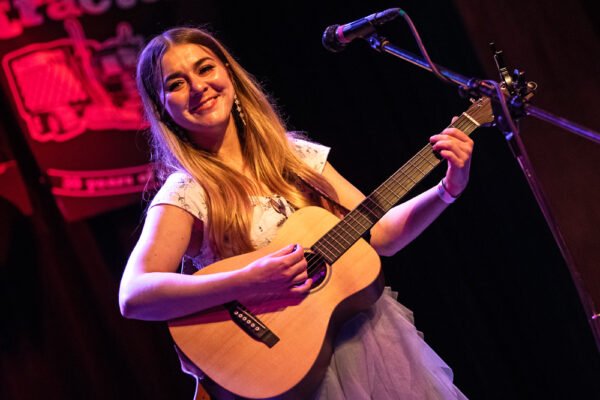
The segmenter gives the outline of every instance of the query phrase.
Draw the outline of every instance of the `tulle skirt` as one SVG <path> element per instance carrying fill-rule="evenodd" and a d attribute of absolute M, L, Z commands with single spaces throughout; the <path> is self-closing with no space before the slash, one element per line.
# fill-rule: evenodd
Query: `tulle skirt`
<path fill-rule="evenodd" d="M 453 384 L 453 374 L 450 368 L 424 341 L 421 333 L 415 328 L 412 312 L 397 301 L 397 293 L 386 287 L 382 295 L 369 310 L 358 314 L 344 324 L 335 341 L 333 355 L 323 381 L 310 399 L 313 400 L 464 400 L 468 399 Z M 213 399 L 240 399 L 217 386 L 209 379 L 205 379 L 203 385 L 211 394 Z M 206 377 L 180 352 L 183 371 L 201 380 Z"/>
<path fill-rule="evenodd" d="M 315 393 L 313 399 L 341 400 L 345 399 L 360 400 L 364 399 L 383 400 L 430 400 L 467 399 L 453 384 L 453 374 L 450 368 L 425 342 L 414 326 L 412 312 L 397 301 L 397 294 L 386 287 L 382 296 L 370 309 L 355 316 L 344 325 L 334 344 L 334 352 L 323 382 Z"/>

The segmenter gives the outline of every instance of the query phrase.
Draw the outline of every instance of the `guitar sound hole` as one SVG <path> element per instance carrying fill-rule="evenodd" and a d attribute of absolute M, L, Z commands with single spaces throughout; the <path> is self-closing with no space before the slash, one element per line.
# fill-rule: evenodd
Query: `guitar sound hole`
<path fill-rule="evenodd" d="M 327 264 L 323 258 L 315 256 L 315 253 L 309 251 L 305 251 L 305 257 L 308 262 L 308 272 L 309 278 L 313 279 L 312 287 L 313 289 L 319 286 L 323 283 L 327 276 Z"/>

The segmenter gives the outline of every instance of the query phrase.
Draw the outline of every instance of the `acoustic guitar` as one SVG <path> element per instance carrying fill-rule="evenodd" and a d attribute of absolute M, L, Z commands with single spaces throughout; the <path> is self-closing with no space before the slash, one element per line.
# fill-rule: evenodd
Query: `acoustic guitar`
<path fill-rule="evenodd" d="M 357 312 L 367 309 L 379 298 L 384 287 L 379 256 L 362 236 L 413 187 L 441 163 L 441 159 L 428 144 L 341 220 L 324 209 L 317 207 L 307 207 L 294 212 L 280 229 L 271 244 L 258 250 L 219 261 L 198 271 L 199 275 L 236 270 L 291 243 L 300 243 L 305 249 L 309 276 L 314 279 L 313 287 L 306 297 L 297 300 L 279 299 L 245 304 L 235 301 L 194 314 L 170 321 L 169 330 L 175 342 L 187 357 L 219 385 L 238 396 L 254 399 L 283 398 L 306 399 L 321 381 L 331 356 L 333 340 L 342 324 Z M 479 126 L 494 121 L 489 98 L 484 97 L 474 102 L 469 109 L 450 125 L 470 134 Z"/>

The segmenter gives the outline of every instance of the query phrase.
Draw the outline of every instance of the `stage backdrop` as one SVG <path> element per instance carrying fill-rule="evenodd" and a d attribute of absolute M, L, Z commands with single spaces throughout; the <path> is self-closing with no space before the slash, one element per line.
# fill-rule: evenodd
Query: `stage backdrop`
<path fill-rule="evenodd" d="M 138 26 L 146 27 L 157 0 L 123 1 L 0 1 L 0 55 L 2 62 L 2 80 L 7 98 L 41 172 L 41 181 L 49 185 L 63 216 L 70 221 L 87 217 L 137 201 L 151 176 L 145 142 L 139 135 L 145 127 L 142 116 L 140 100 L 135 87 L 134 73 L 137 54 L 144 40 L 137 30 Z"/>

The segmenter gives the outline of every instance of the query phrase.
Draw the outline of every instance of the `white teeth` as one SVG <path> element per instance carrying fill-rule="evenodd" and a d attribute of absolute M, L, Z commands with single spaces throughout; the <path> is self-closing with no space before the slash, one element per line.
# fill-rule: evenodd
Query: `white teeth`
<path fill-rule="evenodd" d="M 207 104 L 212 102 L 217 99 L 216 95 L 215 97 L 210 98 L 203 102 L 202 102 L 193 108 L 192 111 L 196 111 L 196 110 L 200 109 Z"/>

